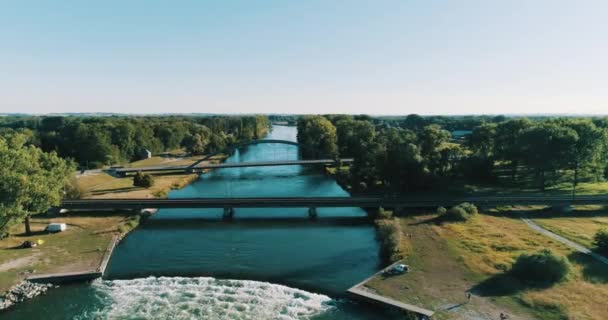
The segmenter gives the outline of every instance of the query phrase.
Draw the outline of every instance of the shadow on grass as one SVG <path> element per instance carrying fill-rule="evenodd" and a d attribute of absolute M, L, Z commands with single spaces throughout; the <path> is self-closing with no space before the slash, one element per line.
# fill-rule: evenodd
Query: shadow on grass
<path fill-rule="evenodd" d="M 526 283 L 521 281 L 508 273 L 502 273 L 489 278 L 477 284 L 470 289 L 474 294 L 484 297 L 497 297 L 513 295 L 525 290 L 532 289 L 544 289 L 552 286 L 556 283 Z"/>
<path fill-rule="evenodd" d="M 27 237 L 36 236 L 45 235 L 49 234 L 49 232 L 45 230 L 35 230 L 37 231 L 33 231 L 28 234 L 25 233 L 25 232 L 17 234 L 14 234 L 15 237 Z"/>
<path fill-rule="evenodd" d="M 583 268 L 582 272 L 583 276 L 587 281 L 595 283 L 608 283 L 608 265 L 602 263 L 596 260 L 592 257 L 588 255 L 578 252 L 574 252 L 567 256 L 569 260 L 576 263 L 581 265 Z"/>

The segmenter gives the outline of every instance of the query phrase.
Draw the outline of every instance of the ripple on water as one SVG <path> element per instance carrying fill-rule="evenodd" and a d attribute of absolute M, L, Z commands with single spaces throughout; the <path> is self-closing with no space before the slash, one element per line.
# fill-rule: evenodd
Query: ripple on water
<path fill-rule="evenodd" d="M 105 307 L 93 316 L 107 319 L 273 319 L 288 320 L 293 319 L 307 319 L 332 309 L 330 297 L 280 285 L 248 280 L 224 280 L 207 277 L 186 278 L 182 277 L 150 277 L 130 280 L 96 280 L 92 286 L 109 302 Z"/>

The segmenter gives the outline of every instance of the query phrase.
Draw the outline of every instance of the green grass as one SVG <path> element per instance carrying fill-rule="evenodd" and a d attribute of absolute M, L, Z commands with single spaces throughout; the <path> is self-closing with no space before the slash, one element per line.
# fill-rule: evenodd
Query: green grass
<path fill-rule="evenodd" d="M 0 268 L 4 269 L 0 274 L 0 291 L 4 291 L 31 273 L 36 274 L 95 270 L 99 265 L 107 247 L 113 236 L 134 228 L 138 222 L 137 218 L 126 214 L 104 212 L 100 213 L 87 213 L 84 215 L 64 214 L 52 218 L 42 217 L 32 217 L 32 230 L 35 235 L 27 236 L 23 235 L 23 225 L 15 225 L 11 230 L 11 236 L 0 241 Z M 63 222 L 68 224 L 68 229 L 64 232 L 49 234 L 42 232 L 45 226 L 51 222 Z M 45 242 L 35 248 L 27 249 L 18 249 L 19 244 L 27 240 L 35 242 L 40 240 Z M 23 262 L 6 269 L 7 263 L 14 263 L 16 260 Z"/>

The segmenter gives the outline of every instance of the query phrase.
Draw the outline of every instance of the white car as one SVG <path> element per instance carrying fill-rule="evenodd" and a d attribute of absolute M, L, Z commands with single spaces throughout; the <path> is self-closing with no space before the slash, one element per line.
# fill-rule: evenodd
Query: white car
<path fill-rule="evenodd" d="M 385 271 L 385 273 L 393 275 L 396 274 L 402 274 L 408 272 L 409 272 L 410 269 L 408 265 L 404 264 L 398 264 L 389 269 Z"/>

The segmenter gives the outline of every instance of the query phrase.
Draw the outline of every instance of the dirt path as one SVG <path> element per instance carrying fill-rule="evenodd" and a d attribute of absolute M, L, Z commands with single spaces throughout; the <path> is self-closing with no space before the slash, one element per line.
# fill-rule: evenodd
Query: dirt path
<path fill-rule="evenodd" d="M 524 217 L 520 219 L 529 227 L 534 230 L 555 240 L 560 242 L 577 251 L 588 255 L 600 262 L 608 265 L 608 258 L 604 257 L 593 252 L 589 249 L 572 241 L 567 239 L 548 230 L 542 227 L 532 220 Z"/>

